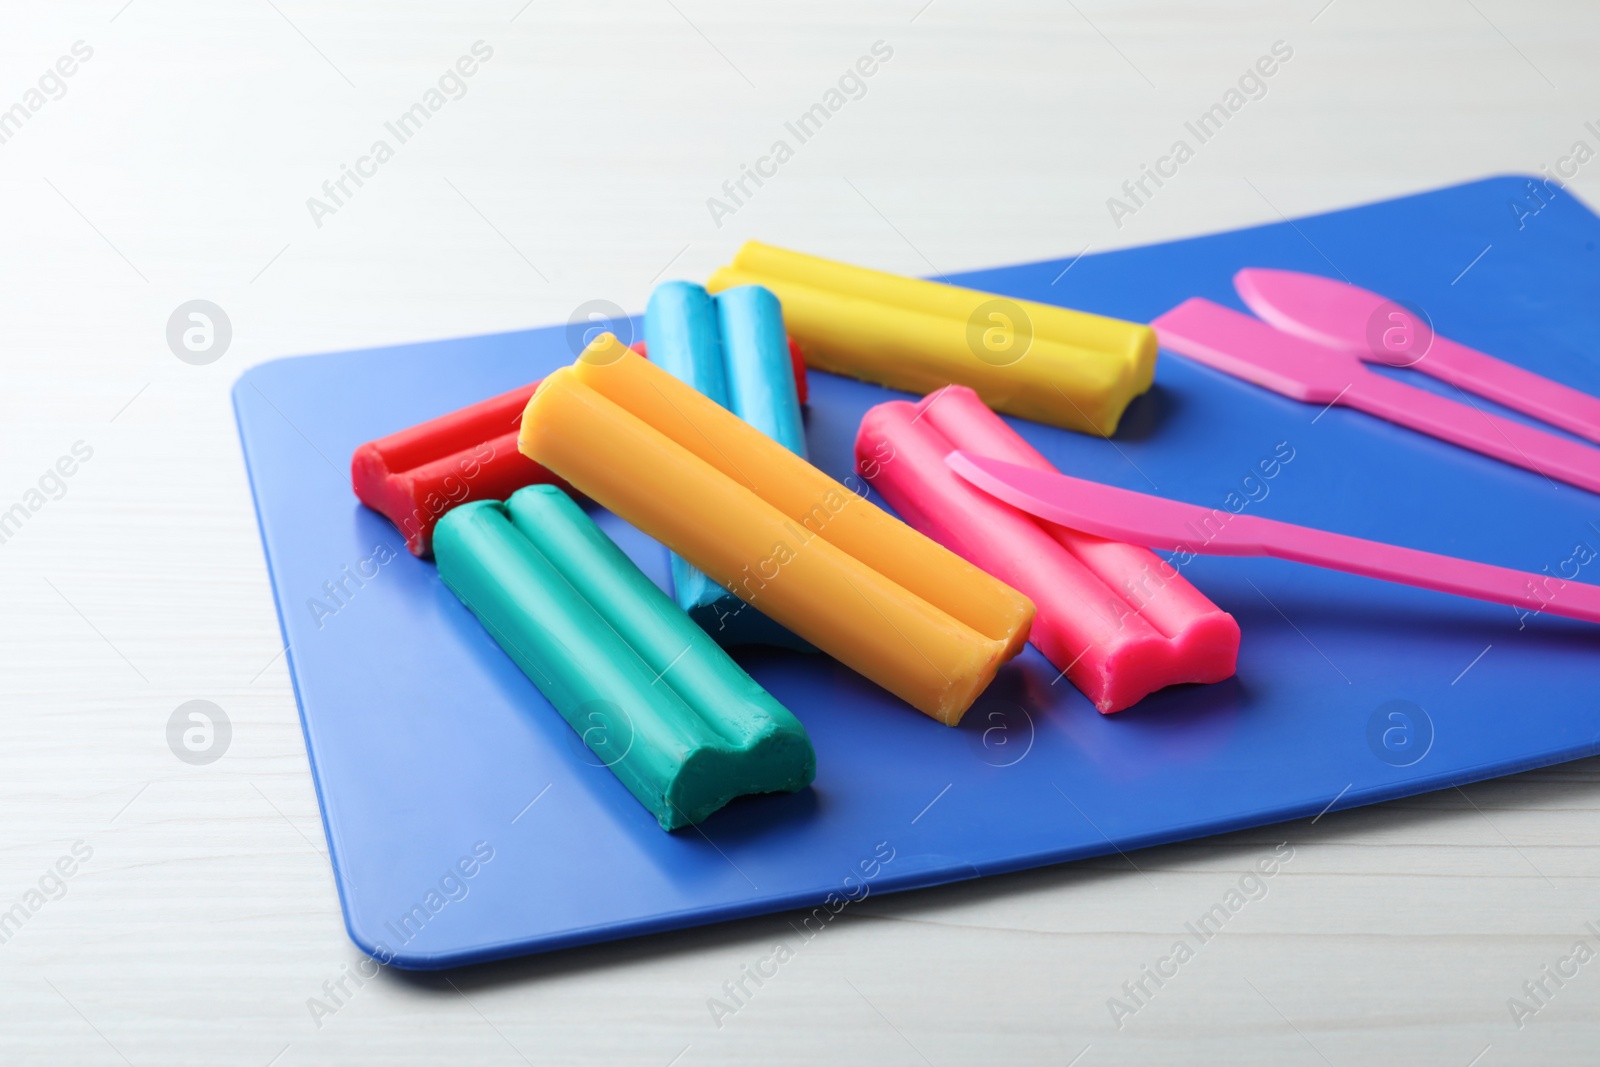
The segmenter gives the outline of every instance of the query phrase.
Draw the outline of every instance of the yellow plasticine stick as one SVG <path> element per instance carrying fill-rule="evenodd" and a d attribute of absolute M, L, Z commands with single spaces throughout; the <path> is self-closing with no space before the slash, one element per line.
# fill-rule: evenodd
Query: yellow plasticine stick
<path fill-rule="evenodd" d="M 942 723 L 953 726 L 1025 639 L 1033 615 L 1032 602 L 899 522 L 603 334 L 573 366 L 550 374 L 526 407 L 519 444 L 523 453 L 558 470 L 581 491 L 678 553 L 716 581 L 829 654 Z M 890 574 L 844 546 L 866 546 L 872 560 L 900 558 Z M 921 565 L 912 590 L 895 580 Z M 776 503 L 757 490 L 789 485 Z M 816 488 L 823 491 L 814 501 L 800 499 Z M 714 465 L 701 456 L 725 452 Z"/>
<path fill-rule="evenodd" d="M 714 273 L 706 287 L 713 292 L 745 284 L 762 284 L 778 295 L 791 338 L 799 344 L 809 366 L 925 395 L 952 383 L 970 387 L 994 410 L 1087 433 L 1110 436 L 1128 402 L 1138 393 L 1133 368 L 1123 358 L 1103 352 L 1066 346 L 1035 336 L 1018 355 L 984 348 L 985 326 L 973 327 L 966 321 L 777 278 L 724 268 Z"/>
<path fill-rule="evenodd" d="M 864 299 L 967 321 L 982 305 L 997 298 L 995 294 L 868 269 L 748 240 L 733 257 L 732 269 L 746 273 L 785 279 L 804 285 L 857 296 Z M 1143 392 L 1151 383 L 1158 347 L 1154 330 L 1146 325 L 1028 300 L 1011 300 L 1030 318 L 1033 336 L 1073 347 L 1094 349 L 1120 356 L 1133 368 L 1136 391 Z"/>

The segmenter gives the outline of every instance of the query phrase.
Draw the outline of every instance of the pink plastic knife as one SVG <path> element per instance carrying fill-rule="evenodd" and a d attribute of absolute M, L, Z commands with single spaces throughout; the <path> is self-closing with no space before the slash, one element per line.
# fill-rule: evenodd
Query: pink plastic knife
<path fill-rule="evenodd" d="M 1600 399 L 1433 333 L 1431 324 L 1412 310 L 1375 293 L 1335 279 L 1286 270 L 1247 267 L 1234 276 L 1235 287 L 1244 303 L 1260 318 L 1280 330 L 1368 361 L 1409 367 L 1593 441 L 1600 442 Z"/>
<path fill-rule="evenodd" d="M 1255 318 L 1200 298 L 1192 298 L 1153 321 L 1162 347 L 1299 401 L 1354 408 L 1563 482 L 1600 494 L 1600 450 L 1376 374 L 1349 352 L 1316 343 L 1283 332 Z"/>
<path fill-rule="evenodd" d="M 1557 580 L 1552 587 L 1549 576 L 1490 565 L 1233 512 L 1194 505 L 957 451 L 947 454 L 946 463 L 963 478 L 986 493 L 1035 517 L 1095 536 L 1155 548 L 1206 555 L 1272 557 L 1600 624 L 1600 586 Z"/>

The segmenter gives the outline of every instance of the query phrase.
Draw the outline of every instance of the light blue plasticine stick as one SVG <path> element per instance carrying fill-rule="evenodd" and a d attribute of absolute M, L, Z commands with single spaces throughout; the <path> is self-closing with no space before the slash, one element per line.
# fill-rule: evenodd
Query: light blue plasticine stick
<path fill-rule="evenodd" d="M 806 455 L 803 423 L 779 300 L 763 286 L 740 286 L 713 297 L 701 286 L 675 280 L 656 287 L 647 306 L 643 333 L 651 361 L 802 457 Z M 670 560 L 676 601 L 681 608 L 721 645 L 769 644 L 809 651 L 813 647 L 722 588 L 674 553 Z"/>
<path fill-rule="evenodd" d="M 728 400 L 723 405 L 801 458 L 808 458 L 793 367 L 779 301 L 765 286 L 752 285 L 731 288 L 713 297 L 717 308 Z"/>

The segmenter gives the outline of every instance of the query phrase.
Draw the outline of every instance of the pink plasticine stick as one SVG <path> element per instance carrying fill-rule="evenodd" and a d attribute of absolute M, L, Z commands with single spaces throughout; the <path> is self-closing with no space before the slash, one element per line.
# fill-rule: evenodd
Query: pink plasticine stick
<path fill-rule="evenodd" d="M 864 416 L 856 442 L 857 467 L 910 525 L 1030 597 L 1038 610 L 1029 640 L 1105 714 L 1122 710 L 1158 689 L 1177 682 L 1218 682 L 1234 674 L 1240 635 L 1236 621 L 1201 594 L 1171 566 L 1145 548 L 1102 539 L 1036 519 L 971 487 L 945 465 L 944 455 L 958 448 L 1052 473 L 1055 469 L 966 387 L 949 386 L 915 403 L 897 401 L 876 405 Z"/>

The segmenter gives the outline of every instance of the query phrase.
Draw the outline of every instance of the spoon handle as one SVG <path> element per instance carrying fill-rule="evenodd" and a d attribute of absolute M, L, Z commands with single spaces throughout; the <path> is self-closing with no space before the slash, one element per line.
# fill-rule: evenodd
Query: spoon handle
<path fill-rule="evenodd" d="M 1542 475 L 1600 494 L 1600 451 L 1590 447 L 1487 412 L 1469 402 L 1458 402 L 1383 376 L 1369 373 L 1355 377 L 1339 403 L 1408 427 Z"/>
<path fill-rule="evenodd" d="M 1427 354 L 1414 365 L 1417 370 L 1592 441 L 1600 442 L 1600 398 L 1588 394 L 1443 337 L 1435 336 Z"/>

